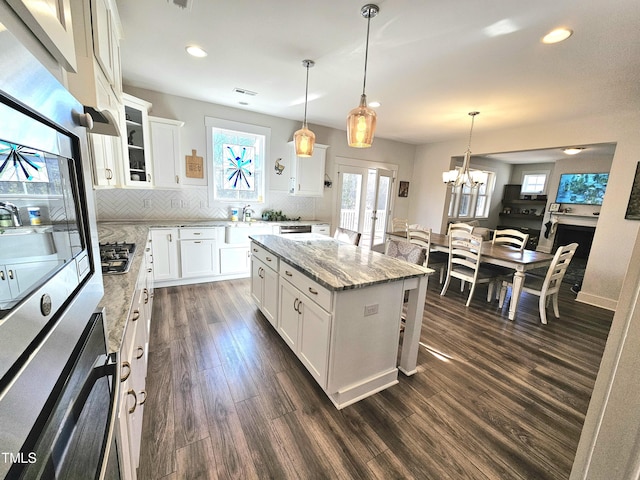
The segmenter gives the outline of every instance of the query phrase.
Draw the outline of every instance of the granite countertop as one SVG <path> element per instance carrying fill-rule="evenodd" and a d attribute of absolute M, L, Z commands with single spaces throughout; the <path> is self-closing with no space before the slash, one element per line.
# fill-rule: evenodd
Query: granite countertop
<path fill-rule="evenodd" d="M 249 235 L 252 240 L 287 263 L 326 288 L 335 291 L 359 288 L 381 283 L 387 283 L 407 278 L 418 277 L 432 274 L 435 270 L 402 261 L 368 249 L 338 242 L 329 237 L 311 234 L 283 235 Z"/>
<path fill-rule="evenodd" d="M 127 242 L 136 244 L 136 250 L 128 273 L 103 275 L 104 295 L 99 306 L 105 308 L 109 352 L 114 352 L 120 349 L 136 288 L 136 284 L 139 272 L 143 264 L 145 250 L 149 229 L 154 228 L 199 227 L 224 227 L 230 225 L 238 225 L 242 222 L 232 222 L 226 219 L 212 219 L 199 221 L 163 220 L 139 221 L 111 221 L 98 223 L 98 237 L 100 243 L 113 242 Z M 317 221 L 271 222 L 256 221 L 251 224 L 326 224 L 329 222 Z"/>
<path fill-rule="evenodd" d="M 139 272 L 143 264 L 145 247 L 149 230 L 149 225 L 138 223 L 134 224 L 116 223 L 104 224 L 98 223 L 98 235 L 100 243 L 111 242 L 130 242 L 136 244 L 134 256 L 128 273 L 103 275 L 104 295 L 98 307 L 105 307 L 105 312 L 109 351 L 114 352 L 120 349 L 125 329 L 136 288 L 136 284 Z"/>

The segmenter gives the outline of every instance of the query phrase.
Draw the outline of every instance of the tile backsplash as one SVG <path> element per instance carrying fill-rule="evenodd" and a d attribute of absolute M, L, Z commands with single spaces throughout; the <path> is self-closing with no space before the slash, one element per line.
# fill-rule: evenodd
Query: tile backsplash
<path fill-rule="evenodd" d="M 201 220 L 230 218 L 231 208 L 236 207 L 241 209 L 243 205 L 239 203 L 213 202 L 209 205 L 207 189 L 162 190 L 152 189 L 147 190 L 139 189 L 105 189 L 95 191 L 98 221 L 155 220 Z M 300 217 L 306 220 L 316 219 L 316 199 L 305 197 L 291 197 L 286 192 L 274 191 L 269 191 L 267 195 L 267 202 L 260 204 L 252 204 L 251 208 L 255 211 L 255 217 L 260 218 L 263 210 L 268 209 L 280 210 L 289 217 Z"/>

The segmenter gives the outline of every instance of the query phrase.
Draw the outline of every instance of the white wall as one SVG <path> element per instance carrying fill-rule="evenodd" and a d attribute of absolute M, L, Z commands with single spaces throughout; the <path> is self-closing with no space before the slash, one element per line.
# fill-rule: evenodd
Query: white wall
<path fill-rule="evenodd" d="M 504 131 L 488 132 L 474 132 L 473 152 L 492 153 L 527 150 L 583 144 L 615 142 L 617 146 L 611 168 L 607 193 L 601 209 L 591 254 L 580 297 L 581 301 L 615 310 L 633 245 L 640 223 L 623 219 L 626 209 L 640 149 L 640 112 L 595 116 L 570 122 L 542 124 Z M 417 194 L 410 198 L 409 218 L 440 231 L 446 223 L 446 212 L 444 207 L 447 190 L 441 180 L 441 172 L 450 168 L 451 157 L 460 154 L 466 143 L 465 137 L 453 141 L 422 145 L 417 148 L 414 170 L 414 181 L 419 181 L 421 186 Z"/>
<path fill-rule="evenodd" d="M 410 198 L 419 190 L 412 180 L 415 146 L 384 139 L 376 138 L 372 147 L 368 149 L 349 148 L 346 141 L 346 131 L 310 125 L 315 134 L 317 143 L 329 145 L 325 170 L 333 183 L 333 188 L 325 188 L 323 198 L 306 198 L 290 197 L 287 193 L 289 182 L 287 168 L 290 164 L 288 145 L 295 131 L 300 128 L 301 120 L 290 120 L 142 89 L 125 87 L 125 92 L 152 103 L 151 115 L 184 121 L 185 125 L 181 130 L 181 155 L 191 154 L 191 149 L 197 149 L 198 155 L 206 156 L 206 141 L 204 117 L 208 116 L 269 127 L 271 131 L 270 151 L 266 160 L 267 174 L 265 204 L 251 205 L 258 215 L 263 209 L 274 208 L 291 217 L 331 221 L 337 193 L 337 181 L 335 169 L 335 157 L 344 157 L 398 165 L 398 179 L 412 181 L 408 198 L 397 197 L 397 185 L 394 194 L 395 203 L 393 216 L 407 217 Z M 206 187 L 191 187 L 178 190 L 111 189 L 97 191 L 98 220 L 171 219 L 198 220 L 228 217 L 229 205 L 220 201 L 206 206 L 207 194 Z M 273 165 L 277 158 L 281 158 L 285 168 L 283 175 L 276 175 Z M 185 208 L 172 208 L 172 199 L 185 200 L 189 206 Z M 150 199 L 150 208 L 142 208 L 144 199 Z"/>

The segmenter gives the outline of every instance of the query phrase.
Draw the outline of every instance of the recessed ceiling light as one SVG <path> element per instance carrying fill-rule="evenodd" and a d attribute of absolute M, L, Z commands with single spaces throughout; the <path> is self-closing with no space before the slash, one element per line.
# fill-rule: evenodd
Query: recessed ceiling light
<path fill-rule="evenodd" d="M 381 106 L 381 103 L 377 101 L 373 101 L 368 103 L 368 106 L 372 108 L 376 108 Z"/>
<path fill-rule="evenodd" d="M 566 148 L 562 151 L 566 154 L 569 155 L 575 155 L 583 151 L 586 148 L 580 147 L 571 147 L 570 148 Z"/>
<path fill-rule="evenodd" d="M 193 56 L 196 57 L 200 58 L 205 57 L 208 55 L 206 51 L 199 47 L 194 45 L 190 45 L 185 48 L 187 52 L 188 53 Z"/>
<path fill-rule="evenodd" d="M 548 44 L 552 44 L 560 42 L 565 40 L 569 38 L 574 32 L 570 29 L 566 28 L 558 28 L 553 30 L 543 37 L 542 43 Z"/>

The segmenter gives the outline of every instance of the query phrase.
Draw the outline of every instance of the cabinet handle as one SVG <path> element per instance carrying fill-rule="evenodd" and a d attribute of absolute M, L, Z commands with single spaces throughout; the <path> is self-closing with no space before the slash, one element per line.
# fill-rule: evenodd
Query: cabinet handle
<path fill-rule="evenodd" d="M 298 307 L 299 300 L 297 297 L 294 301 L 293 306 L 294 310 L 297 311 L 298 311 L 297 305 Z"/>
<path fill-rule="evenodd" d="M 144 297 L 144 302 L 146 305 L 149 301 L 149 292 L 147 288 L 145 288 L 143 289 Z"/>
<path fill-rule="evenodd" d="M 192 243 L 196 244 L 200 244 L 203 242 L 201 241 L 195 241 Z"/>
<path fill-rule="evenodd" d="M 145 397 L 140 401 L 138 403 L 138 405 L 144 405 L 145 402 L 147 397 L 146 390 L 143 390 L 139 392 L 139 396 L 141 394 Z"/>
<path fill-rule="evenodd" d="M 4 281 L 5 279 L 5 274 L 3 270 L 0 270 L 0 279 Z"/>
<path fill-rule="evenodd" d="M 201 235 L 201 232 L 193 232 L 193 235 Z"/>
<path fill-rule="evenodd" d="M 137 397 L 137 396 L 134 390 L 133 389 L 129 389 L 127 392 L 127 395 L 129 395 L 133 396 L 134 402 L 133 406 L 128 409 L 128 413 L 130 414 L 134 413 L 138 404 Z"/>
<path fill-rule="evenodd" d="M 285 274 L 290 277 L 294 275 L 289 271 L 286 271 L 285 269 Z"/>
<path fill-rule="evenodd" d="M 140 346 L 138 346 L 137 349 L 138 354 L 136 355 L 136 359 L 139 359 L 143 357 L 144 353 L 144 347 Z"/>
<path fill-rule="evenodd" d="M 271 262 L 272 260 L 272 258 L 270 257 L 266 257 L 266 261 Z"/>
<path fill-rule="evenodd" d="M 318 294 L 318 291 L 315 290 L 311 287 L 308 288 L 308 289 L 311 294 L 316 295 Z"/>
<path fill-rule="evenodd" d="M 253 247 L 253 251 L 257 253 L 258 251 L 258 249 L 254 248 Z"/>
<path fill-rule="evenodd" d="M 121 367 L 127 371 L 121 375 L 121 379 L 120 380 L 121 382 L 125 382 L 129 377 L 131 373 L 131 367 L 129 362 L 127 361 L 123 361 Z"/>
<path fill-rule="evenodd" d="M 301 307 L 303 306 L 303 302 L 301 301 L 299 301 L 298 304 L 298 306 L 296 310 L 299 314 L 302 314 Z"/>
<path fill-rule="evenodd" d="M 135 310 L 134 311 L 131 320 L 133 322 L 137 321 L 139 319 L 140 315 L 140 311 L 137 309 Z"/>
<path fill-rule="evenodd" d="M 106 171 L 106 179 L 109 180 L 113 179 L 113 173 L 111 169 L 109 168 L 107 168 Z"/>
<path fill-rule="evenodd" d="M 152 271 L 152 268 L 148 268 L 147 271 L 148 273 L 152 273 L 153 269 Z"/>
<path fill-rule="evenodd" d="M 151 182 L 151 175 L 149 174 L 147 174 L 147 182 Z"/>
<path fill-rule="evenodd" d="M 8 269 L 8 274 L 10 279 L 14 279 L 14 274 L 12 269 L 10 269 L 9 271 Z"/>
<path fill-rule="evenodd" d="M 151 250 L 150 247 L 148 247 L 144 250 L 147 252 L 149 252 Z"/>
<path fill-rule="evenodd" d="M 176 175 L 175 178 L 177 184 L 181 183 L 179 181 L 179 176 Z"/>
<path fill-rule="evenodd" d="M 172 234 L 170 233 L 169 232 L 168 237 L 169 242 L 172 242 Z"/>

